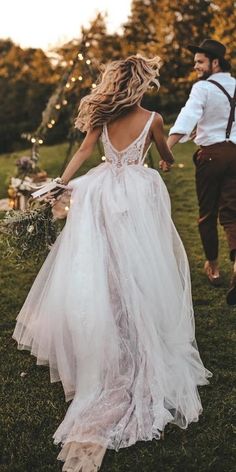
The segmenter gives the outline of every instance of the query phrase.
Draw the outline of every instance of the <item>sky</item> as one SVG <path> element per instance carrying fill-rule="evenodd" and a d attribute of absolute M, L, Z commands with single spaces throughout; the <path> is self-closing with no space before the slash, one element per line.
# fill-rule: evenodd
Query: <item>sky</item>
<path fill-rule="evenodd" d="M 119 32 L 120 25 L 127 20 L 130 10 L 131 0 L 37 0 L 0 0 L 0 39 L 10 38 L 22 47 L 31 47 L 40 48 L 47 50 L 56 45 L 62 44 L 74 38 L 78 38 L 80 34 L 80 29 L 82 25 L 86 27 L 98 12 L 107 13 L 108 16 L 106 21 L 109 32 Z"/>

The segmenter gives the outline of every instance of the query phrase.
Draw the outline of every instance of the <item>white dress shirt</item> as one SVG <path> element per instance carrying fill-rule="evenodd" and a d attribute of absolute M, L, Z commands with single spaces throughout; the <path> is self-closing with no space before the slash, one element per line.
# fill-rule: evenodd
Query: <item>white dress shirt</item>
<path fill-rule="evenodd" d="M 226 141 L 226 131 L 230 110 L 230 106 L 229 101 L 225 94 L 215 85 L 205 80 L 201 80 L 193 85 L 189 98 L 179 114 L 174 125 L 170 130 L 169 134 L 181 134 L 185 135 L 180 140 L 181 143 L 188 141 L 193 130 L 197 124 L 197 132 L 194 141 L 197 145 L 201 145 L 205 146 L 221 142 Z M 209 78 L 218 82 L 224 87 L 231 97 L 233 97 L 236 81 L 228 72 L 220 72 L 211 75 Z M 236 144 L 236 119 L 233 123 L 230 136 L 228 140 Z"/>

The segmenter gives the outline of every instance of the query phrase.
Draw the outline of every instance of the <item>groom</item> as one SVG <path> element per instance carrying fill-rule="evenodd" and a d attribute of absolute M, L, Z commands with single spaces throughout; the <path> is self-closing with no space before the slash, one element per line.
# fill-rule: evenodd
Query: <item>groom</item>
<path fill-rule="evenodd" d="M 199 206 L 199 230 L 206 258 L 204 269 L 211 285 L 218 286 L 221 282 L 218 264 L 218 242 L 217 221 L 218 217 L 225 230 L 230 252 L 230 259 L 233 263 L 233 271 L 231 283 L 227 295 L 226 300 L 229 305 L 236 305 L 236 127 L 235 114 L 236 92 L 236 80 L 230 75 L 230 63 L 225 59 L 226 47 L 221 43 L 211 39 L 205 39 L 199 46 L 189 44 L 188 48 L 194 55 L 194 68 L 197 74 L 198 80 L 193 86 L 188 100 L 178 116 L 174 126 L 170 129 L 168 144 L 171 149 L 178 141 L 184 142 L 191 138 L 191 134 L 197 125 L 194 142 L 200 147 L 194 154 L 194 161 L 196 168 L 196 188 Z"/>

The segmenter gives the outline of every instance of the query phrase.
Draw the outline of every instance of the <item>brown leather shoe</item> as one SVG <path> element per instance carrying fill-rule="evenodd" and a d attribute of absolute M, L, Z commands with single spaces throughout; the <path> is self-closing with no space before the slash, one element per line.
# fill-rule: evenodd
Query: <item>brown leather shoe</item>
<path fill-rule="evenodd" d="M 206 261 L 204 267 L 205 272 L 210 283 L 215 287 L 216 287 L 220 286 L 222 282 L 219 270 L 216 266 L 214 268 L 209 261 Z"/>
<path fill-rule="evenodd" d="M 236 272 L 234 272 L 230 283 L 230 287 L 228 291 L 226 296 L 226 300 L 227 304 L 232 306 L 235 305 L 236 305 Z"/>

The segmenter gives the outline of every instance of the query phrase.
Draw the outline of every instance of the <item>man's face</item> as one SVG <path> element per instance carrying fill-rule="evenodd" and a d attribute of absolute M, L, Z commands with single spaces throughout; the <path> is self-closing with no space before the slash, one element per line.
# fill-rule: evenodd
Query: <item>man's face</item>
<path fill-rule="evenodd" d="M 194 57 L 194 70 L 196 71 L 198 79 L 207 79 L 212 73 L 212 64 L 209 58 L 203 53 L 196 53 Z"/>

